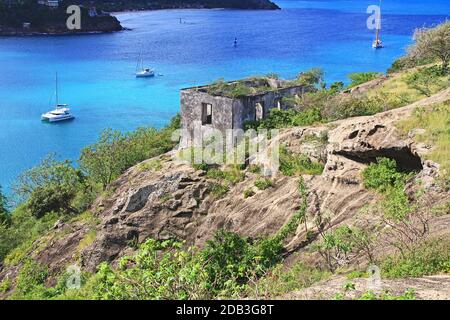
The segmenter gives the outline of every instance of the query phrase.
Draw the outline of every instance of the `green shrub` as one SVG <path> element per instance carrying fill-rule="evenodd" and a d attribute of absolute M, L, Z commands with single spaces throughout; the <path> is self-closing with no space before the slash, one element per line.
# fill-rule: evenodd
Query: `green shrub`
<path fill-rule="evenodd" d="M 307 86 L 315 88 L 319 88 L 323 86 L 324 75 L 324 71 L 322 69 L 318 68 L 312 68 L 312 69 L 298 74 L 296 82 L 301 85 Z"/>
<path fill-rule="evenodd" d="M 0 224 L 0 261 L 4 261 L 5 265 L 16 265 L 29 255 L 29 251 L 31 248 L 34 241 L 50 229 L 58 219 L 57 214 L 48 214 L 43 217 L 38 219 L 33 215 L 23 206 L 20 206 L 12 211 L 10 223 L 8 225 Z"/>
<path fill-rule="evenodd" d="M 382 76 L 382 73 L 376 72 L 363 72 L 361 73 L 352 73 L 348 75 L 351 81 L 349 88 L 355 87 L 359 85 L 370 81 Z"/>
<path fill-rule="evenodd" d="M 450 242 L 446 239 L 439 239 L 437 240 L 430 240 L 418 245 L 411 251 L 404 255 L 392 255 L 383 259 L 380 266 L 383 277 L 392 278 L 397 278 L 420 277 L 428 275 L 433 275 L 441 273 L 450 273 Z"/>
<path fill-rule="evenodd" d="M 248 171 L 255 174 L 260 174 L 262 171 L 262 169 L 260 165 L 251 164 L 250 166 L 249 164 Z"/>
<path fill-rule="evenodd" d="M 315 244 L 315 247 L 324 260 L 329 270 L 333 272 L 339 268 L 344 266 L 355 257 L 365 255 L 371 263 L 374 259 L 373 248 L 374 236 L 362 229 L 345 225 L 326 232 L 323 230 L 319 231 L 321 239 L 319 243 Z"/>
<path fill-rule="evenodd" d="M 322 116 L 321 111 L 319 108 L 311 108 L 303 111 L 297 112 L 292 116 L 291 121 L 291 126 L 307 126 L 312 125 L 321 121 L 322 120 Z"/>
<path fill-rule="evenodd" d="M 210 166 L 207 164 L 203 162 L 199 164 L 193 164 L 193 167 L 195 170 L 208 171 L 210 170 Z"/>
<path fill-rule="evenodd" d="M 399 222 L 407 219 L 409 214 L 415 209 L 415 205 L 411 204 L 407 196 L 403 190 L 402 184 L 398 185 L 394 187 L 388 187 L 384 194 L 384 198 L 380 202 L 380 206 L 383 210 L 384 217 L 395 222 Z"/>
<path fill-rule="evenodd" d="M 285 146 L 280 146 L 280 170 L 284 175 L 288 176 L 303 175 L 301 174 L 318 175 L 323 172 L 324 166 L 317 162 L 312 161 L 308 156 L 304 155 L 297 155 L 289 151 Z"/>
<path fill-rule="evenodd" d="M 373 163 L 368 166 L 363 172 L 364 185 L 367 188 L 376 190 L 380 192 L 384 192 L 391 187 L 404 183 L 406 178 L 405 174 L 398 172 L 397 168 L 397 164 L 394 159 L 384 158 L 377 158 L 377 163 Z"/>
<path fill-rule="evenodd" d="M 210 191 L 213 196 L 217 198 L 221 198 L 226 194 L 228 193 L 229 189 L 229 187 L 225 185 L 218 183 L 211 183 L 209 189 Z"/>
<path fill-rule="evenodd" d="M 28 259 L 23 265 L 16 279 L 16 286 L 14 291 L 10 298 L 15 299 L 44 299 L 48 298 L 47 294 L 47 289 L 45 285 L 45 282 L 48 276 L 48 269 L 42 266 L 33 260 Z"/>
<path fill-rule="evenodd" d="M 321 121 L 322 117 L 321 112 L 319 108 L 310 108 L 303 111 L 293 109 L 283 110 L 275 109 L 271 109 L 268 116 L 264 119 L 260 121 L 250 121 L 245 123 L 245 128 L 258 130 L 259 129 L 277 129 L 295 126 L 307 126 Z"/>
<path fill-rule="evenodd" d="M 160 130 L 152 128 L 140 128 L 128 134 L 123 134 L 118 131 L 108 129 L 103 132 L 96 143 L 83 149 L 79 160 L 80 168 L 92 179 L 101 183 L 104 189 L 121 174 L 134 165 L 143 161 L 159 155 L 171 150 L 175 144 L 172 140 L 172 134 L 176 129 L 180 128 L 180 116 L 178 115 L 171 120 L 169 125 Z"/>
<path fill-rule="evenodd" d="M 391 74 L 403 71 L 407 69 L 412 68 L 416 66 L 427 64 L 433 62 L 433 61 L 429 59 L 427 60 L 418 61 L 407 56 L 398 59 L 393 62 L 387 73 Z"/>
<path fill-rule="evenodd" d="M 375 97 L 362 96 L 358 96 L 352 95 L 350 96 L 346 96 L 338 97 L 326 106 L 326 109 L 323 110 L 323 115 L 328 121 L 332 121 L 342 119 L 359 116 L 366 116 L 371 115 L 387 110 L 393 107 L 386 104 L 386 100 L 382 97 L 374 96 Z"/>
<path fill-rule="evenodd" d="M 255 191 L 251 189 L 246 189 L 243 194 L 245 199 L 248 198 L 249 198 L 255 195 Z"/>
<path fill-rule="evenodd" d="M 251 285 L 250 284 L 246 290 L 247 296 L 252 299 L 276 299 L 285 294 L 288 294 L 308 287 L 320 281 L 328 279 L 331 274 L 327 270 L 322 270 L 316 267 L 310 266 L 301 262 L 293 265 L 294 266 L 287 267 L 282 264 L 280 264 L 275 267 L 266 275 Z"/>
<path fill-rule="evenodd" d="M 397 295 L 392 295 L 389 291 L 385 290 L 380 294 L 376 294 L 375 292 L 371 291 L 370 290 L 363 293 L 356 299 L 359 300 L 414 300 L 416 299 L 416 295 L 414 290 L 412 289 L 407 289 L 403 294 L 396 296 Z"/>
<path fill-rule="evenodd" d="M 10 217 L 7 206 L 7 200 L 5 196 L 3 195 L 1 185 L 0 187 L 0 225 L 2 225 L 4 223 L 8 223 L 10 219 Z"/>
<path fill-rule="evenodd" d="M 274 184 L 273 183 L 270 179 L 264 178 L 265 179 L 260 179 L 256 181 L 255 181 L 254 185 L 260 190 L 265 190 L 271 187 L 273 187 Z"/>
<path fill-rule="evenodd" d="M 236 184 L 244 180 L 245 176 L 245 174 L 241 171 L 239 167 L 233 166 L 232 167 L 222 171 L 222 170 L 214 168 L 210 169 L 207 170 L 207 177 L 210 178 L 218 180 L 226 181 L 232 184 Z"/>
<path fill-rule="evenodd" d="M 249 240 L 238 235 L 224 230 L 219 230 L 215 235 L 213 240 L 207 242 L 201 253 L 203 261 L 209 261 L 204 270 L 205 270 L 208 277 L 208 283 L 210 286 L 210 290 L 214 291 L 218 293 L 224 290 L 234 291 L 239 286 L 245 284 L 246 279 L 250 276 L 248 271 L 252 271 L 254 260 L 253 251 Z"/>
<path fill-rule="evenodd" d="M 443 74 L 447 74 L 449 70 L 450 56 L 449 54 L 450 50 L 450 41 L 448 41 L 450 30 L 450 21 L 446 21 L 433 28 L 420 28 L 415 30 L 414 37 L 415 43 L 408 49 L 408 56 L 417 61 L 431 59 L 435 61 L 439 61 L 441 65 L 440 66 Z"/>
<path fill-rule="evenodd" d="M 450 83 L 442 78 L 443 74 L 442 69 L 438 66 L 433 66 L 431 67 L 423 68 L 409 74 L 405 77 L 405 81 L 407 85 L 411 88 L 416 90 L 420 93 L 428 97 L 429 97 L 436 92 L 448 86 Z"/>
<path fill-rule="evenodd" d="M 151 299 L 155 300 L 170 299 L 210 299 L 206 286 L 206 273 L 197 252 L 192 249 L 184 250 L 181 243 L 170 240 L 166 241 L 157 241 L 149 238 L 140 248 L 136 255 L 122 258 L 119 263 L 119 268 L 115 269 L 104 263 L 99 266 L 99 270 L 94 279 L 95 283 L 92 294 L 94 299 L 111 300 L 146 300 Z"/>
<path fill-rule="evenodd" d="M 10 278 L 5 278 L 4 280 L 0 282 L 0 294 L 3 294 L 10 290 L 12 288 L 13 284 Z"/>
<path fill-rule="evenodd" d="M 38 218 L 43 217 L 46 213 L 53 212 L 57 212 L 62 214 L 71 213 L 75 211 L 71 206 L 72 201 L 75 197 L 84 178 L 82 176 L 80 172 L 73 168 L 69 161 L 57 162 L 51 154 L 43 160 L 41 164 L 25 172 L 19 177 L 18 181 L 13 188 L 20 200 L 25 201 L 28 209 Z"/>
<path fill-rule="evenodd" d="M 219 79 L 211 84 L 208 88 L 208 93 L 212 95 L 221 96 L 225 96 L 231 98 L 236 98 L 248 95 L 253 93 L 250 87 L 247 86 L 243 83 L 239 81 L 235 82 L 227 82 L 223 79 Z"/>
<path fill-rule="evenodd" d="M 334 93 L 338 93 L 344 90 L 345 86 L 344 82 L 340 82 L 342 81 L 338 82 L 335 82 L 330 85 L 330 92 L 334 94 Z"/>

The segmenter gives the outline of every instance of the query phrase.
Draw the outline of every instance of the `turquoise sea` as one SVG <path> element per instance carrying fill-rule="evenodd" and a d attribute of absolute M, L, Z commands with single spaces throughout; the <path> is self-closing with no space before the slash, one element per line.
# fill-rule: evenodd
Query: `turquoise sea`
<path fill-rule="evenodd" d="M 273 72 L 285 77 L 294 77 L 298 72 L 313 67 L 323 67 L 328 82 L 345 80 L 348 73 L 360 71 L 385 71 L 394 59 L 402 55 L 410 43 L 413 30 L 417 27 L 434 25 L 450 17 L 450 1 L 383 0 L 384 17 L 382 35 L 386 48 L 376 51 L 371 48 L 374 33 L 366 28 L 366 10 L 369 4 L 377 4 L 379 0 L 301 1 L 277 1 L 283 9 L 279 11 L 203 10 L 172 10 L 132 13 L 122 13 L 117 15 L 124 26 L 133 30 L 118 33 L 72 36 L 0 37 L 0 185 L 8 189 L 20 172 L 37 164 L 46 155 L 54 152 L 62 159 L 77 160 L 81 148 L 95 141 L 102 130 L 108 127 L 125 131 L 132 130 L 140 126 L 164 126 L 179 109 L 179 88 L 207 83 L 219 78 L 232 79 Z M 56 70 L 59 74 L 61 102 L 69 103 L 76 117 L 74 121 L 57 124 L 40 123 L 40 115 L 51 107 L 49 103 L 54 91 L 54 78 Z M 140 50 L 144 54 L 146 63 L 155 68 L 160 75 L 152 79 L 138 79 L 134 77 L 135 67 Z M 237 48 L 232 47 L 235 36 L 239 39 Z"/>

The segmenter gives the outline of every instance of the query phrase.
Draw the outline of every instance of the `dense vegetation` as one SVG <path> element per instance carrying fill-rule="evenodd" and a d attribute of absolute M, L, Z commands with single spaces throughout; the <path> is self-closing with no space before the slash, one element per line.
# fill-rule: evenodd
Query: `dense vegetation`
<path fill-rule="evenodd" d="M 105 263 L 99 266 L 99 270 L 96 274 L 83 276 L 83 287 L 79 290 L 71 291 L 64 285 L 68 274 L 62 274 L 56 286 L 51 288 L 44 286 L 48 275 L 47 268 L 38 264 L 32 260 L 26 258 L 16 281 L 17 286 L 12 298 L 42 299 L 63 298 L 78 299 L 203 299 L 222 297 L 234 297 L 249 288 L 249 282 L 265 275 L 268 270 L 281 262 L 284 242 L 294 232 L 305 217 L 307 207 L 306 188 L 302 179 L 300 178 L 298 188 L 302 203 L 298 211 L 284 227 L 275 235 L 261 238 L 255 241 L 223 230 L 218 231 L 213 239 L 208 242 L 202 250 L 192 247 L 186 248 L 183 243 L 174 240 L 158 241 L 151 239 L 142 244 L 136 254 L 121 259 L 117 268 Z M 1 285 L 8 288 L 8 282 Z"/>
<path fill-rule="evenodd" d="M 176 116 L 168 126 L 159 131 L 153 128 L 140 128 L 133 132 L 127 134 L 123 134 L 119 131 L 105 130 L 96 143 L 83 149 L 80 158 L 80 167 L 83 172 L 94 180 L 101 183 L 103 190 L 114 180 L 127 169 L 138 163 L 166 152 L 173 148 L 174 142 L 171 140 L 173 131 L 180 127 L 180 117 Z"/>
<path fill-rule="evenodd" d="M 381 73 L 373 72 L 367 72 L 365 73 L 353 73 L 348 76 L 350 78 L 351 82 L 348 88 L 352 88 L 357 86 L 375 79 L 383 75 Z"/>
<path fill-rule="evenodd" d="M 387 80 L 377 89 L 357 95 L 342 93 L 343 84 L 338 82 L 327 87 L 322 81 L 322 77 L 310 79 L 309 85 L 315 87 L 317 91 L 305 93 L 301 96 L 285 98 L 282 103 L 290 109 L 285 110 L 271 109 L 268 117 L 258 122 L 251 121 L 246 123 L 246 129 L 276 129 L 297 126 L 305 126 L 317 123 L 323 123 L 351 117 L 372 115 L 387 110 L 404 106 L 435 93 L 450 85 L 450 75 L 442 73 L 441 68 L 436 64 L 424 66 L 416 70 L 408 71 L 401 75 Z M 354 81 L 350 87 L 360 83 L 360 79 L 371 79 L 375 73 L 351 74 Z"/>
<path fill-rule="evenodd" d="M 0 185 L 0 224 L 1 224 L 8 221 L 9 219 L 9 215 L 6 201 L 6 197 L 3 195 L 2 190 Z"/>
<path fill-rule="evenodd" d="M 403 70 L 404 74 L 392 77 L 384 82 L 381 88 L 357 95 L 341 94 L 344 87 L 343 82 L 336 82 L 327 87 L 323 80 L 323 72 L 319 69 L 313 69 L 302 74 L 294 81 L 318 89 L 314 92 L 310 92 L 298 97 L 292 97 L 284 99 L 283 104 L 290 108 L 286 110 L 272 109 L 267 118 L 257 122 L 250 122 L 246 124 L 247 128 L 262 129 L 282 128 L 294 126 L 304 126 L 322 122 L 327 122 L 357 116 L 370 115 L 391 109 L 401 107 L 433 94 L 450 85 L 450 77 L 448 73 L 448 67 L 450 51 L 449 45 L 450 21 L 432 29 L 419 29 L 415 35 L 416 43 L 409 48 L 408 55 L 395 62 L 389 72 L 392 73 Z M 364 73 L 353 73 L 348 76 L 352 80 L 347 88 L 352 88 L 382 75 L 373 71 Z M 245 90 L 240 88 L 237 93 Z"/>
<path fill-rule="evenodd" d="M 0 226 L 0 261 L 8 260 L 7 255 L 17 247 L 17 252 L 26 251 L 34 240 L 45 232 L 59 219 L 69 219 L 78 214 L 85 212 L 100 193 L 105 190 L 107 185 L 130 167 L 144 160 L 171 150 L 175 143 L 171 140 L 172 134 L 180 125 L 180 116 L 172 118 L 171 123 L 159 131 L 153 128 L 141 128 L 133 132 L 125 134 L 107 129 L 103 132 L 98 142 L 85 148 L 82 152 L 79 162 L 79 167 L 75 168 L 70 161 L 58 161 L 51 155 L 43 160 L 41 164 L 23 173 L 13 187 L 14 193 L 14 202 L 19 205 L 10 214 L 6 215 L 5 197 L 1 196 L 1 216 L 3 222 Z"/>

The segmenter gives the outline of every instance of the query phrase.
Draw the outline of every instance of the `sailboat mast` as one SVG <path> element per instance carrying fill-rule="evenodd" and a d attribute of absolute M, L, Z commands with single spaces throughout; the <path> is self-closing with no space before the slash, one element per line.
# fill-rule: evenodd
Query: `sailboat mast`
<path fill-rule="evenodd" d="M 136 65 L 136 72 L 139 70 L 141 57 L 141 53 L 140 51 Z"/>
<path fill-rule="evenodd" d="M 56 105 L 58 108 L 59 102 L 58 87 L 58 73 L 56 72 L 55 80 L 56 94 Z"/>
<path fill-rule="evenodd" d="M 380 38 L 381 21 L 382 17 L 381 8 L 381 0 L 379 1 L 379 5 L 380 13 L 378 19 L 377 18 L 376 38 L 377 44 Z"/>

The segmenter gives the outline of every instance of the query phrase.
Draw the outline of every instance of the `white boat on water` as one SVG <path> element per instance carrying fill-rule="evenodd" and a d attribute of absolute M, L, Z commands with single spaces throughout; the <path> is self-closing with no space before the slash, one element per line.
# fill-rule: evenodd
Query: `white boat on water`
<path fill-rule="evenodd" d="M 46 113 L 42 114 L 42 120 L 45 121 L 51 122 L 55 122 L 74 119 L 75 118 L 70 112 L 70 110 L 66 104 L 58 104 L 55 109 Z"/>
<path fill-rule="evenodd" d="M 377 18 L 376 33 L 376 39 L 373 41 L 372 46 L 375 49 L 379 49 L 384 48 L 383 42 L 382 41 L 380 37 L 381 21 L 381 0 L 380 1 L 380 16 L 378 20 Z"/>
<path fill-rule="evenodd" d="M 153 77 L 155 76 L 155 72 L 153 69 L 146 67 L 144 67 L 144 63 L 142 54 L 141 52 L 136 68 L 136 77 L 139 78 L 144 78 Z"/>
<path fill-rule="evenodd" d="M 149 68 L 144 68 L 143 70 L 139 71 L 136 72 L 136 77 L 139 78 L 154 77 L 155 75 L 154 70 L 153 70 Z"/>
<path fill-rule="evenodd" d="M 375 49 L 379 49 L 384 48 L 383 42 L 381 40 L 379 36 L 379 29 L 377 29 L 377 34 L 376 38 L 373 42 L 372 47 Z"/>
<path fill-rule="evenodd" d="M 76 118 L 70 113 L 70 109 L 69 109 L 67 104 L 60 104 L 59 102 L 58 87 L 58 76 L 56 73 L 56 104 L 55 109 L 46 113 L 42 114 L 41 119 L 41 120 L 51 122 L 56 122 L 70 120 Z"/>

